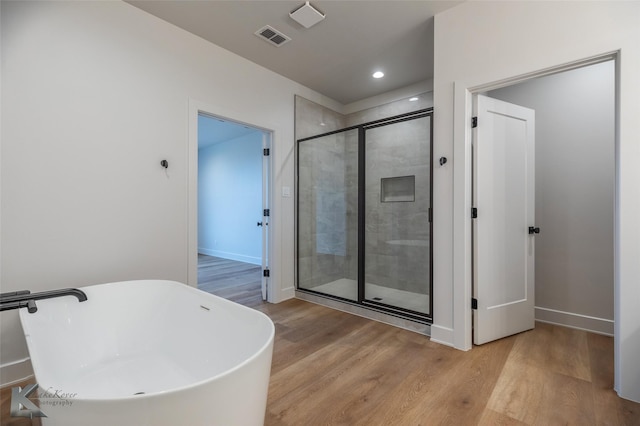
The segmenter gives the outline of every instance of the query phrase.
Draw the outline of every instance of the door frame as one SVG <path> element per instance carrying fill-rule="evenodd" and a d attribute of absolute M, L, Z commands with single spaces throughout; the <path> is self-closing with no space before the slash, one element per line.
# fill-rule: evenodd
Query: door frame
<path fill-rule="evenodd" d="M 187 203 L 187 272 L 186 283 L 197 289 L 198 281 L 198 198 L 198 116 L 202 114 L 257 129 L 269 135 L 269 155 L 265 157 L 268 167 L 267 175 L 263 174 L 263 200 L 270 211 L 269 226 L 263 227 L 262 244 L 263 248 L 262 259 L 263 268 L 269 268 L 269 278 L 261 278 L 266 285 L 267 301 L 273 303 L 279 301 L 273 287 L 274 273 L 271 260 L 273 259 L 273 199 L 274 141 L 276 133 L 276 128 L 268 123 L 255 123 L 255 119 L 251 116 L 250 120 L 243 119 L 244 114 L 237 111 L 232 111 L 220 106 L 209 104 L 189 98 L 188 109 L 188 147 L 187 158 L 188 180 Z"/>
<path fill-rule="evenodd" d="M 536 78 L 613 60 L 615 64 L 616 72 L 615 92 L 616 102 L 615 121 L 616 125 L 615 142 L 615 176 L 619 173 L 619 114 L 618 110 L 619 88 L 619 51 L 612 51 L 595 56 L 525 74 L 472 86 L 460 81 L 454 82 L 453 155 L 456 165 L 453 172 L 453 322 L 452 340 L 454 347 L 463 350 L 472 350 L 472 310 L 471 306 L 473 273 L 472 262 L 472 254 L 473 248 L 471 211 L 472 207 L 472 159 L 471 154 L 473 103 L 474 97 L 480 93 L 517 84 Z M 619 239 L 618 212 L 617 206 L 614 214 L 614 294 L 618 292 L 618 266 L 619 255 L 616 249 Z M 619 183 L 616 178 L 615 189 L 615 206 L 619 205 Z M 614 319 L 617 323 L 618 310 L 617 300 L 614 296 Z M 614 348 L 619 340 L 618 327 L 614 327 Z"/>

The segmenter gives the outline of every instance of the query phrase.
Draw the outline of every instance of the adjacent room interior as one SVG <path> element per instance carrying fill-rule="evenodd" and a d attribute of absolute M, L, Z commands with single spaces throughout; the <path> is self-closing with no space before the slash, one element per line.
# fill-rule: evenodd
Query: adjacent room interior
<path fill-rule="evenodd" d="M 262 280 L 263 250 L 263 228 L 269 225 L 263 213 L 263 145 L 266 135 L 262 130 L 203 114 L 198 115 L 198 289 L 239 301 L 242 295 L 260 293 Z"/>
<path fill-rule="evenodd" d="M 531 108 L 536 112 L 535 187 L 535 225 L 541 229 L 535 240 L 535 282 L 536 320 L 557 323 L 610 335 L 614 333 L 614 252 L 615 130 L 615 62 L 607 61 L 547 76 L 488 92 L 487 96 Z"/>

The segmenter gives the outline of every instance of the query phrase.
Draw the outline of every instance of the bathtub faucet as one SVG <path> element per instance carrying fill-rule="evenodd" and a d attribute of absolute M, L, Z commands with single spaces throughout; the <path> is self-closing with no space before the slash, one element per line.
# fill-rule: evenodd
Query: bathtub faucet
<path fill-rule="evenodd" d="M 0 294 L 0 311 L 2 311 L 27 307 L 29 313 L 34 313 L 38 310 L 35 301 L 38 300 L 65 296 L 73 296 L 77 297 L 79 302 L 87 301 L 87 297 L 85 293 L 79 289 L 67 288 L 36 293 L 32 293 L 28 290 L 5 293 Z"/>

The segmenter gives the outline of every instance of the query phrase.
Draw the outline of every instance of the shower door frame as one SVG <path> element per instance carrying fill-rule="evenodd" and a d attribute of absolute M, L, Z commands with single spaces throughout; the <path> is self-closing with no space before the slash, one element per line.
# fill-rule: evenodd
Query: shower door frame
<path fill-rule="evenodd" d="M 296 142 L 296 260 L 295 276 L 296 290 L 330 299 L 336 300 L 402 318 L 431 325 L 433 316 L 433 108 L 427 108 L 369 122 L 299 139 Z M 428 314 L 365 299 L 365 220 L 366 170 L 366 130 L 426 117 L 430 118 L 429 139 L 429 205 L 428 212 L 429 234 L 429 310 Z M 300 164 L 299 148 L 301 143 L 320 138 L 357 129 L 358 131 L 358 186 L 357 245 L 358 249 L 357 270 L 357 301 L 313 290 L 299 287 L 299 219 L 298 219 L 300 194 L 299 176 Z"/>

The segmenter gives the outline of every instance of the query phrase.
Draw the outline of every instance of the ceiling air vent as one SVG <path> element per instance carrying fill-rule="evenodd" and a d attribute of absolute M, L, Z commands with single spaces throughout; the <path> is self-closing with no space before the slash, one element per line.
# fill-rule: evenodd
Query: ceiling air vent
<path fill-rule="evenodd" d="M 255 32 L 255 35 L 274 45 L 278 47 L 282 45 L 291 40 L 291 38 L 285 35 L 272 27 L 268 25 Z"/>

